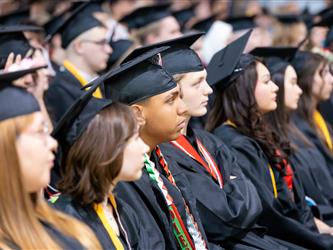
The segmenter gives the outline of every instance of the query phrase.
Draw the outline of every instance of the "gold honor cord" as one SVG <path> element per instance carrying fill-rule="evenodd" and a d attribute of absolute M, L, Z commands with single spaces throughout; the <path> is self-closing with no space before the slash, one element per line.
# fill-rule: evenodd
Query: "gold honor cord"
<path fill-rule="evenodd" d="M 332 142 L 330 134 L 326 123 L 323 117 L 322 116 L 319 111 L 315 110 L 314 115 L 313 114 L 314 121 L 316 125 L 320 130 L 325 139 L 327 145 L 330 150 L 331 152 L 333 148 L 332 146 Z"/>

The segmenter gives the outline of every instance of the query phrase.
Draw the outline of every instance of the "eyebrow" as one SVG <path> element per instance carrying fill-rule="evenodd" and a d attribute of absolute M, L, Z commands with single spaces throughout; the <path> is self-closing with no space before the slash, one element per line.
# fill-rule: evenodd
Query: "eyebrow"
<path fill-rule="evenodd" d="M 180 90 L 176 90 L 172 92 L 165 98 L 166 100 L 172 97 L 178 96 L 180 92 L 178 91 Z"/>

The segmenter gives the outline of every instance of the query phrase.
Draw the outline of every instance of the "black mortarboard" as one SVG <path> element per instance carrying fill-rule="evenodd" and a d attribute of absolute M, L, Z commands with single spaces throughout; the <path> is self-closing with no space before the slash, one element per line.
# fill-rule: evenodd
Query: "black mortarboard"
<path fill-rule="evenodd" d="M 29 9 L 20 9 L 2 16 L 0 16 L 0 24 L 3 25 L 8 25 L 21 24 L 22 21 L 28 20 L 30 16 L 30 12 Z"/>
<path fill-rule="evenodd" d="M 224 22 L 228 23 L 231 25 L 232 25 L 234 33 L 236 31 L 237 31 L 249 29 L 255 28 L 256 26 L 256 25 L 254 20 L 256 16 L 243 16 L 239 17 L 234 17 L 224 20 Z"/>
<path fill-rule="evenodd" d="M 40 109 L 38 102 L 33 95 L 24 89 L 11 85 L 12 81 L 24 76 L 24 75 L 32 73 L 41 68 L 42 67 L 37 67 L 39 68 L 34 68 L 12 72 L 1 72 L 0 75 L 0 121 L 1 121 L 19 116 L 24 115 L 30 114 L 41 110 Z"/>
<path fill-rule="evenodd" d="M 314 22 L 311 27 L 328 27 L 330 28 L 333 24 L 333 9 L 330 9 L 330 10 L 326 12 L 321 16 L 320 16 L 321 18 L 322 19 L 317 22 Z"/>
<path fill-rule="evenodd" d="M 195 30 L 207 33 L 215 21 L 215 16 L 210 16 L 210 17 L 200 20 L 194 23 L 190 28 L 193 30 Z"/>
<path fill-rule="evenodd" d="M 106 96 L 114 101 L 121 102 L 130 105 L 144 100 L 148 98 L 168 91 L 176 87 L 177 85 L 170 74 L 157 62 L 160 57 L 158 54 L 171 47 L 162 47 L 160 48 L 153 49 L 123 64 L 121 64 L 118 71 L 104 81 Z"/>
<path fill-rule="evenodd" d="M 25 37 L 23 33 L 23 32 L 28 31 L 39 31 L 42 29 L 36 26 L 24 25 L 14 25 L 12 26 L 0 26 L 0 68 L 4 67 L 8 56 L 12 52 L 16 55 L 20 54 L 23 58 L 31 48 L 32 49 L 28 41 Z"/>
<path fill-rule="evenodd" d="M 109 43 L 113 51 L 108 60 L 108 68 L 112 67 L 116 62 L 122 58 L 134 43 L 133 41 L 126 39 L 119 39 L 121 40 L 113 41 L 111 40 Z"/>
<path fill-rule="evenodd" d="M 249 52 L 251 54 L 257 57 L 265 57 L 263 58 L 272 57 L 277 57 L 287 61 L 291 60 L 297 51 L 299 49 L 296 47 L 256 47 L 256 48 Z"/>
<path fill-rule="evenodd" d="M 127 56 L 124 62 L 128 61 L 154 48 L 157 48 L 165 46 L 169 46 L 171 48 L 161 53 L 162 57 L 162 64 L 165 69 L 172 75 L 190 72 L 196 71 L 200 71 L 204 69 L 204 67 L 198 55 L 190 48 L 194 42 L 198 40 L 204 33 L 200 32 L 201 33 L 188 34 L 181 37 L 162 42 L 157 43 L 135 49 L 131 54 Z"/>
<path fill-rule="evenodd" d="M 181 28 L 184 29 L 184 28 L 186 24 L 191 18 L 195 17 L 195 9 L 198 3 L 195 3 L 190 6 L 186 8 L 174 11 L 172 11 L 172 15 L 176 18 Z"/>
<path fill-rule="evenodd" d="M 290 24 L 302 22 L 304 21 L 301 17 L 301 16 L 289 14 L 287 15 L 276 15 L 274 16 L 280 23 L 288 25 Z"/>
<path fill-rule="evenodd" d="M 97 99 L 92 96 L 94 92 L 100 85 L 104 81 L 105 74 L 100 77 L 95 79 L 90 83 L 91 87 L 86 91 L 76 100 L 74 102 L 62 117 L 56 125 L 51 135 L 56 139 L 57 139 L 61 146 L 63 151 L 67 151 L 72 144 L 77 140 L 86 129 L 92 119 L 96 116 L 98 112 L 110 105 L 112 102 L 111 100 L 101 99 Z"/>
<path fill-rule="evenodd" d="M 170 4 L 168 3 L 166 4 L 158 4 L 140 7 L 135 10 L 129 14 L 123 17 L 119 22 L 128 24 L 127 25 L 128 29 L 138 29 L 146 26 L 152 23 L 159 21 L 164 18 L 169 16 L 173 16 L 169 10 Z"/>
<path fill-rule="evenodd" d="M 210 85 L 218 85 L 221 89 L 225 89 L 230 85 L 231 81 L 237 78 L 251 62 L 253 62 L 254 58 L 253 56 L 246 54 L 246 56 L 241 58 L 244 49 L 251 34 L 252 30 L 250 30 L 242 36 L 215 54 L 209 63 L 207 67 L 207 80 Z"/>
<path fill-rule="evenodd" d="M 92 13 L 89 8 L 94 5 L 94 2 L 83 2 L 74 10 L 71 13 L 68 17 L 63 20 L 62 24 L 57 27 L 58 29 L 53 31 L 53 32 L 62 34 L 62 47 L 67 48 L 70 43 L 78 36 L 83 33 L 95 27 L 105 27 L 102 23 L 92 16 Z"/>

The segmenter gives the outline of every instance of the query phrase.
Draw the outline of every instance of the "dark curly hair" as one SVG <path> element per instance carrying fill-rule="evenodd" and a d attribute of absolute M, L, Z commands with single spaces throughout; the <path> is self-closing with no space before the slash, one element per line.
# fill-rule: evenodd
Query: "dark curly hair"
<path fill-rule="evenodd" d="M 222 90 L 217 87 L 217 91 L 213 106 L 208 116 L 207 124 L 206 128 L 210 131 L 212 131 L 229 119 L 236 125 L 238 130 L 247 136 L 254 139 L 259 144 L 273 166 L 274 165 L 279 164 L 289 153 L 289 146 L 288 142 L 282 141 L 278 135 L 274 132 L 264 119 L 263 115 L 259 110 L 255 98 L 254 93 L 257 81 L 257 64 L 262 62 L 255 60 L 246 67 L 242 74 L 232 81 L 226 89 Z M 246 55 L 242 55 L 237 67 L 238 68 L 243 68 L 242 63 L 245 59 Z M 278 148 L 283 153 L 279 156 L 275 153 Z"/>

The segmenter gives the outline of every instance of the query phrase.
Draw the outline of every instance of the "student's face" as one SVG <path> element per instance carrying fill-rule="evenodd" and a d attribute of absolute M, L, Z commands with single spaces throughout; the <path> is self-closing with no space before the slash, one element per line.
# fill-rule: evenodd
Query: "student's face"
<path fill-rule="evenodd" d="M 137 133 L 130 138 L 130 139 L 127 143 L 124 151 L 123 158 L 123 162 L 119 175 L 117 176 L 117 180 L 122 181 L 133 181 L 137 180 L 141 177 L 142 173 L 142 168 L 144 164 L 144 154 L 148 152 L 149 151 L 149 147 L 145 144 L 139 135 L 138 131 Z"/>
<path fill-rule="evenodd" d="M 96 27 L 90 30 L 89 30 L 87 34 L 80 40 L 80 51 L 82 56 L 91 69 L 91 70 L 95 72 L 99 72 L 105 69 L 107 65 L 107 61 L 109 57 L 112 52 L 112 50 L 107 40 L 107 29 L 100 27 Z M 89 36 L 86 35 L 89 34 Z"/>
<path fill-rule="evenodd" d="M 160 21 L 160 31 L 154 42 L 154 43 L 168 40 L 176 38 L 181 36 L 182 34 L 180 30 L 180 27 L 177 21 L 174 17 L 170 16 L 168 16 Z"/>
<path fill-rule="evenodd" d="M 49 134 L 45 128 L 45 122 L 43 116 L 41 112 L 36 112 L 32 123 L 26 130 L 17 137 L 16 146 L 21 168 L 22 175 L 25 188 L 28 192 L 36 192 L 45 187 L 49 183 L 50 179 L 50 171 L 53 166 L 55 157 L 53 153 L 57 147 L 57 143 Z"/>
<path fill-rule="evenodd" d="M 278 86 L 273 82 L 271 80 L 270 74 L 267 68 L 261 63 L 257 63 L 257 72 L 258 78 L 255 89 L 255 99 L 257 104 L 260 111 L 260 112 L 265 113 L 275 110 L 277 107 L 276 98 L 277 96 Z"/>
<path fill-rule="evenodd" d="M 185 125 L 185 117 L 187 114 L 187 110 L 185 105 L 183 101 L 181 100 L 179 86 L 178 86 L 164 93 L 151 97 L 143 107 L 143 111 L 145 119 L 145 124 L 142 128 L 142 133 L 144 133 L 146 138 L 158 143 L 166 142 L 177 139 Z"/>
<path fill-rule="evenodd" d="M 290 109 L 291 110 L 296 110 L 298 106 L 298 102 L 302 92 L 301 88 L 298 86 L 297 81 L 297 75 L 293 67 L 288 65 L 285 71 L 284 82 L 284 99 L 286 108 Z"/>
<path fill-rule="evenodd" d="M 179 85 L 181 90 L 181 97 L 185 104 L 188 110 L 188 115 L 195 117 L 199 117 L 205 115 L 207 112 L 207 108 L 209 96 L 213 91 L 206 81 L 206 77 L 207 75 L 206 70 L 201 70 L 203 71 L 186 73 L 183 78 L 179 81 Z"/>
<path fill-rule="evenodd" d="M 316 71 L 315 74 L 313 82 L 312 92 L 314 96 L 314 98 L 318 101 L 324 101 L 330 98 L 332 92 L 333 82 L 333 77 L 330 72 L 329 69 L 329 65 L 327 64 L 326 66 L 320 65 Z"/>

